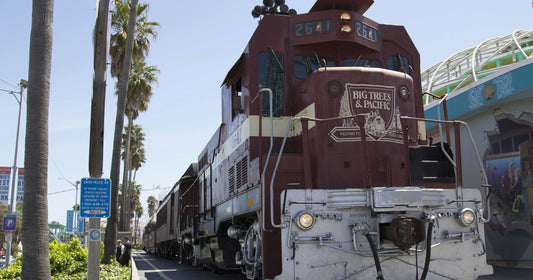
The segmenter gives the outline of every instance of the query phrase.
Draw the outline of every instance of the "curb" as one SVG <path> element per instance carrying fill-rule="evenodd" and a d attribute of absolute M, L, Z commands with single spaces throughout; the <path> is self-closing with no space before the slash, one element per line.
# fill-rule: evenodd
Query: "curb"
<path fill-rule="evenodd" d="M 130 279 L 133 280 L 139 280 L 138 274 L 135 262 L 135 258 L 133 258 L 133 254 L 132 253 L 131 268 L 131 275 Z"/>

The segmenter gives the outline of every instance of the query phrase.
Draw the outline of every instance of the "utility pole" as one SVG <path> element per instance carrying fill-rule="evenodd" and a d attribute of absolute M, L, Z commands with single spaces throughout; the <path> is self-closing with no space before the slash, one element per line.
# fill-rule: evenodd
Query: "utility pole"
<path fill-rule="evenodd" d="M 80 183 L 80 181 L 79 180 L 74 183 L 69 180 L 65 178 L 57 178 L 67 182 L 76 188 L 76 192 L 74 208 L 73 211 L 74 211 L 73 224 L 73 230 L 75 235 L 77 236 L 78 230 L 77 232 L 77 227 L 78 223 L 77 218 L 78 217 L 77 212 L 79 210 L 79 206 L 77 201 L 78 197 L 78 187 Z"/>
<path fill-rule="evenodd" d="M 16 214 L 16 187 L 17 165 L 18 147 L 20 127 L 21 110 L 22 106 L 23 94 L 23 89 L 27 88 L 28 82 L 22 78 L 19 84 L 20 88 L 20 92 L 8 91 L 14 96 L 17 101 L 19 105 L 18 117 L 16 137 L 15 146 L 14 159 L 13 168 L 12 166 L 13 172 L 12 185 L 10 199 L 10 214 Z M 11 240 L 7 240 L 6 251 L 6 258 L 5 267 L 9 267 L 8 266 L 10 262 L 11 248 Z M 15 93 L 20 93 L 20 98 L 16 97 Z M 10 237 L 12 232 L 7 233 Z M 16 219 L 15 221 L 15 227 L 16 225 Z M 5 89 L 1 91 L 6 91 Z"/>
<path fill-rule="evenodd" d="M 91 118 L 90 137 L 89 160 L 89 173 L 92 178 L 101 178 L 103 161 L 103 145 L 105 105 L 106 67 L 108 48 L 108 24 L 110 0 L 98 0 L 98 9 L 94 32 L 94 67 L 93 90 L 91 105 Z M 100 240 L 90 241 L 93 239 L 89 239 L 88 246 L 87 280 L 98 280 L 100 273 Z M 89 233 L 95 231 L 100 232 L 100 218 L 89 218 Z"/>

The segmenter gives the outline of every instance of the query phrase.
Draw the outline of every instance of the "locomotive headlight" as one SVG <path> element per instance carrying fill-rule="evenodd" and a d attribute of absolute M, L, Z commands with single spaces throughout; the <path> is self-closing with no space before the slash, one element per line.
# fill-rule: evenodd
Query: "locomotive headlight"
<path fill-rule="evenodd" d="M 401 88 L 400 86 L 399 93 L 400 97 L 404 100 L 407 100 L 409 97 L 409 89 L 407 87 L 403 86 Z"/>
<path fill-rule="evenodd" d="M 459 217 L 459 219 L 463 225 L 468 226 L 469 226 L 475 221 L 476 215 L 474 211 L 472 209 L 468 208 L 465 208 L 461 210 Z"/>
<path fill-rule="evenodd" d="M 303 230 L 309 230 L 313 226 L 315 222 L 315 218 L 314 216 L 311 212 L 307 211 L 303 211 L 299 213 L 296 218 L 297 223 L 296 224 Z"/>
<path fill-rule="evenodd" d="M 352 31 L 352 29 L 350 25 L 346 24 L 344 24 L 343 26 L 342 24 L 341 31 L 343 33 L 351 33 Z"/>
<path fill-rule="evenodd" d="M 346 23 L 350 22 L 352 19 L 351 14 L 347 12 L 343 12 L 340 16 L 340 18 L 341 22 Z"/>
<path fill-rule="evenodd" d="M 344 12 L 340 14 L 339 19 L 341 24 L 340 31 L 342 33 L 343 33 L 347 34 L 352 33 L 352 29 L 351 24 L 352 18 L 351 14 L 347 12 Z"/>

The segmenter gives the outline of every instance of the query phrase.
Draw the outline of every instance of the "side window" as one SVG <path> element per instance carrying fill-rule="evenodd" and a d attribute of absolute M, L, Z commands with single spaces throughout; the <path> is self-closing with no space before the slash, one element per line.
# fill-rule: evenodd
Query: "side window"
<path fill-rule="evenodd" d="M 259 89 L 268 88 L 272 90 L 273 98 L 273 106 L 272 108 L 274 117 L 278 117 L 282 116 L 283 110 L 283 92 L 284 80 L 283 59 L 282 55 L 273 51 L 259 53 L 258 58 L 258 83 Z M 269 116 L 270 104 L 270 99 L 267 93 L 262 98 L 262 116 Z"/>
<path fill-rule="evenodd" d="M 316 56 L 294 56 L 294 70 L 296 78 L 301 79 L 305 78 L 319 68 L 319 62 Z M 333 58 L 320 58 L 320 60 L 324 59 L 328 67 L 334 67 L 335 63 Z"/>
<path fill-rule="evenodd" d="M 396 55 L 390 56 L 387 59 L 387 68 L 391 70 L 403 72 L 404 72 L 410 75 L 411 71 L 410 67 L 407 66 L 410 65 L 409 60 L 408 58 L 399 54 Z"/>
<path fill-rule="evenodd" d="M 342 60 L 342 66 L 345 67 L 361 66 L 366 67 L 370 67 L 381 68 L 381 62 L 378 60 L 367 59 L 361 58 L 353 59 L 355 58 L 347 58 Z"/>
<path fill-rule="evenodd" d="M 242 108 L 242 104 L 241 95 L 242 97 L 241 79 L 239 78 L 237 82 L 235 82 L 232 86 L 232 101 L 231 99 L 232 105 L 232 119 L 234 119 L 237 115 L 241 113 Z"/>

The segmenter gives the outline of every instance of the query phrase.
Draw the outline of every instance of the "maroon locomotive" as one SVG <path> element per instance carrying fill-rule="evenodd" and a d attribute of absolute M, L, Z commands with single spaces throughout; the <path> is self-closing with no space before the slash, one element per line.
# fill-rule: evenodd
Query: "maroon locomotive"
<path fill-rule="evenodd" d="M 265 0 L 263 7 L 256 7 L 252 14 L 262 18 L 245 51 L 225 77 L 222 89 L 222 123 L 199 156 L 163 201 L 158 211 L 156 226 L 145 232 L 145 244 L 156 253 L 179 257 L 183 262 L 219 269 L 242 269 L 249 279 L 371 279 L 411 279 L 420 274 L 424 278 L 471 279 L 493 272 L 484 255 L 483 203 L 479 190 L 462 186 L 460 167 L 460 143 L 433 143 L 425 139 L 423 115 L 419 54 L 403 26 L 378 24 L 362 15 L 373 4 L 373 0 L 318 0 L 308 14 L 297 15 L 282 2 Z"/>

